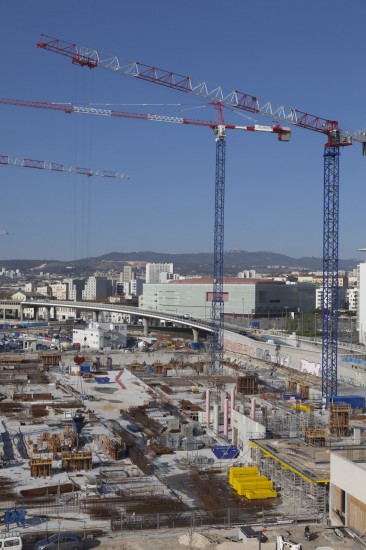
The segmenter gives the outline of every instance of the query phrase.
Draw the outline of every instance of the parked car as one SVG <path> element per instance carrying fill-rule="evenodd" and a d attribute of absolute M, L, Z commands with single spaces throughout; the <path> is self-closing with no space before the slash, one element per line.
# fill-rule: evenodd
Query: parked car
<path fill-rule="evenodd" d="M 19 533 L 14 533 L 9 532 L 5 533 L 0 533 L 0 548 L 10 548 L 13 550 L 22 550 L 23 546 L 22 539 Z"/>
<path fill-rule="evenodd" d="M 37 541 L 34 546 L 34 550 L 83 550 L 83 541 L 81 537 L 76 533 L 72 532 L 60 532 L 49 537 L 41 540 Z"/>

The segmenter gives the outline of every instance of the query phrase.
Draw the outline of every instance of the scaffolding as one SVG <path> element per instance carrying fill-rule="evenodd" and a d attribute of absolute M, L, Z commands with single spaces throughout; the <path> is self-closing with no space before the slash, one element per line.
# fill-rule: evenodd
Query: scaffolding
<path fill-rule="evenodd" d="M 258 468 L 261 474 L 272 480 L 275 490 L 281 495 L 283 503 L 286 503 L 289 514 L 294 515 L 305 520 L 325 520 L 327 512 L 328 486 L 327 480 L 315 481 L 311 480 L 305 475 L 286 464 L 276 459 L 274 456 L 252 443 L 251 452 L 251 458 Z"/>

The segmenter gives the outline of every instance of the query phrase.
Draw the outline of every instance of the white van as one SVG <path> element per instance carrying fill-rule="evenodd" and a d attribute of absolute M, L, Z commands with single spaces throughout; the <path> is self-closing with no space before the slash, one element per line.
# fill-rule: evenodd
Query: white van
<path fill-rule="evenodd" d="M 23 547 L 22 540 L 20 533 L 16 532 L 8 532 L 4 533 L 0 533 L 0 550 L 8 549 L 9 550 L 22 550 Z"/>

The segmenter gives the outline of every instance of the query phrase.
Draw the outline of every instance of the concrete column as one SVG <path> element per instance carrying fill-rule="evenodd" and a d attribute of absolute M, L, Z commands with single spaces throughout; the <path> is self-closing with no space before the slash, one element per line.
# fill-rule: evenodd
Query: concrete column
<path fill-rule="evenodd" d="M 206 391 L 206 426 L 209 427 L 210 425 L 210 391 L 208 388 Z"/>
<path fill-rule="evenodd" d="M 251 407 L 250 418 L 254 420 L 255 418 L 256 401 L 255 397 L 254 399 L 253 397 L 251 400 Z"/>
<path fill-rule="evenodd" d="M 230 422 L 232 425 L 233 421 L 233 413 L 235 402 L 235 388 L 232 388 L 230 392 L 231 409 Z"/>
<path fill-rule="evenodd" d="M 6 309 L 4 306 L 3 311 L 3 319 L 5 322 L 6 318 Z"/>
<path fill-rule="evenodd" d="M 39 321 L 39 309 L 38 307 L 34 307 L 34 319 L 37 321 Z"/>
<path fill-rule="evenodd" d="M 143 333 L 145 337 L 148 337 L 148 332 L 149 326 L 148 319 L 146 318 L 141 319 L 143 320 Z"/>
<path fill-rule="evenodd" d="M 92 320 L 96 322 L 97 322 L 98 318 L 98 311 L 93 311 L 92 314 Z"/>
<path fill-rule="evenodd" d="M 354 427 L 353 430 L 353 443 L 356 445 L 360 445 L 361 443 L 361 428 L 359 427 Z"/>
<path fill-rule="evenodd" d="M 45 320 L 48 322 L 50 319 L 50 313 L 51 309 L 47 307 L 45 309 Z"/>
<path fill-rule="evenodd" d="M 199 332 L 197 329 L 193 328 L 192 327 L 193 336 L 193 340 L 194 342 L 198 342 Z"/>
<path fill-rule="evenodd" d="M 220 394 L 220 405 L 222 412 L 224 409 L 225 401 L 227 396 L 226 391 L 221 391 Z"/>
<path fill-rule="evenodd" d="M 227 399 L 225 399 L 224 406 L 224 436 L 227 437 L 228 437 L 228 406 L 229 400 Z"/>
<path fill-rule="evenodd" d="M 216 434 L 220 433 L 219 432 L 219 405 L 218 403 L 214 403 L 213 408 L 213 416 L 214 414 L 213 421 L 213 429 Z"/>

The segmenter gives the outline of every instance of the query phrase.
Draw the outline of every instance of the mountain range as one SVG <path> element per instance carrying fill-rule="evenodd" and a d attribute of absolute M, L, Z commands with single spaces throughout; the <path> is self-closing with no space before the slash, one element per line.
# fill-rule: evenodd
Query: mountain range
<path fill-rule="evenodd" d="M 81 274 L 85 275 L 99 271 L 122 270 L 124 265 L 129 265 L 133 264 L 143 269 L 145 263 L 149 262 L 156 263 L 174 263 L 174 273 L 197 275 L 211 275 L 213 271 L 213 253 L 187 253 L 183 254 L 163 253 L 148 251 L 140 252 L 113 252 L 99 256 L 70 261 L 48 260 L 0 260 L 0 267 L 9 270 L 19 269 L 23 273 L 32 272 L 37 274 L 41 271 L 74 277 Z M 312 257 L 295 258 L 285 255 L 272 252 L 251 252 L 239 250 L 231 250 L 224 253 L 224 275 L 229 276 L 236 276 L 239 271 L 252 269 L 260 273 L 282 273 L 292 271 L 322 271 L 322 258 Z M 362 260 L 357 259 L 339 260 L 339 270 L 352 271 Z"/>

